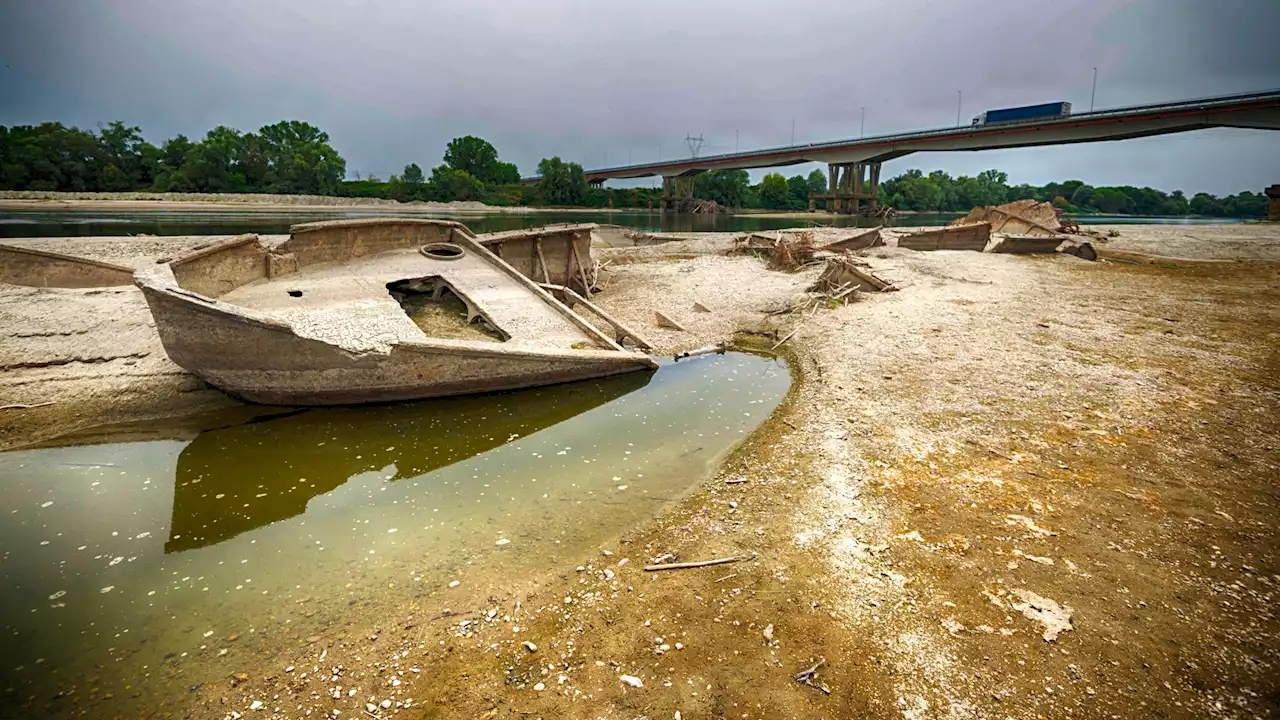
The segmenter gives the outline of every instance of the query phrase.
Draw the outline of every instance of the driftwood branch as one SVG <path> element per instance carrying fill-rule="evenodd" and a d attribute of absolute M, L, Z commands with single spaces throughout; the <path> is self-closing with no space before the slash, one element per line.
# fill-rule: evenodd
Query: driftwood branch
<path fill-rule="evenodd" d="M 721 343 L 716 345 L 708 346 L 674 355 L 673 358 L 676 361 L 683 359 L 710 354 L 724 354 L 729 348 L 729 343 Z"/>
<path fill-rule="evenodd" d="M 814 682 L 814 676 L 818 670 L 825 665 L 825 658 L 821 658 L 818 662 L 806 669 L 801 671 L 793 676 L 793 680 L 799 683 L 807 685 L 816 689 L 828 695 L 832 694 L 830 688 L 824 684 Z"/>
<path fill-rule="evenodd" d="M 750 556 L 742 555 L 703 561 L 648 565 L 643 569 L 650 572 L 670 570 L 674 570 L 696 568 L 736 562 L 743 560 L 750 559 Z"/>

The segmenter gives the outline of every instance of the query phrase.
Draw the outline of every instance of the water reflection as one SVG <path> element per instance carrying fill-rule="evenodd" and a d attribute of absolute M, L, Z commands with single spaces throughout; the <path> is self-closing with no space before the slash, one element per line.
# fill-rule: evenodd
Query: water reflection
<path fill-rule="evenodd" d="M 224 681 L 232 673 L 279 672 L 278 659 L 303 639 L 373 624 L 414 604 L 426 617 L 462 603 L 527 586 L 555 569 L 572 565 L 687 492 L 719 458 L 769 415 L 790 386 L 786 367 L 774 360 L 733 353 L 664 364 L 654 373 L 506 394 L 380 407 L 306 411 L 254 408 L 151 427 L 84 434 L 61 446 L 0 453 L 0 631 L 7 659 L 0 666 L 0 717 L 190 717 L 190 687 Z"/>
<path fill-rule="evenodd" d="M 554 425 L 647 386 L 653 373 L 637 372 L 601 380 L 483 396 L 464 397 L 378 407 L 310 410 L 258 422 L 202 432 L 181 451 L 177 463 L 172 521 L 165 553 L 177 552 L 217 543 L 249 530 L 303 513 L 311 499 L 336 488 L 355 475 L 394 466 L 392 480 L 419 476 L 453 464 Z"/>
<path fill-rule="evenodd" d="M 41 237 L 112 236 L 147 234 L 160 236 L 246 233 L 287 234 L 291 225 L 310 221 L 367 217 L 387 217 L 391 214 L 358 210 L 281 212 L 263 211 L 42 211 L 0 211 L 0 238 Z M 560 212 L 465 214 L 449 213 L 415 214 L 414 217 L 438 217 L 461 221 L 477 233 L 505 231 L 559 223 L 594 223 L 619 225 L 648 232 L 740 232 L 774 230 L 814 224 L 839 227 L 904 226 L 944 225 L 962 213 L 926 213 L 901 215 L 889 220 L 862 217 L 794 214 L 778 216 L 754 214 L 685 214 L 649 212 L 644 210 L 593 211 L 589 212 Z M 1222 218 L 1081 215 L 1075 218 L 1082 224 L 1188 224 L 1244 222 L 1238 219 Z"/>

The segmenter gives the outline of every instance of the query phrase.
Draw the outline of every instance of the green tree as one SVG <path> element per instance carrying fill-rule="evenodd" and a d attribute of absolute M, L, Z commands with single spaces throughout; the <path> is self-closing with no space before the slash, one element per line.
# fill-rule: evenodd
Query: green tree
<path fill-rule="evenodd" d="M 411 163 L 405 166 L 401 177 L 404 182 L 409 185 L 420 185 L 425 183 L 425 177 L 420 167 L 415 163 Z"/>
<path fill-rule="evenodd" d="M 792 209 L 807 209 L 809 188 L 808 182 L 804 176 L 796 175 L 787 180 L 789 196 L 790 201 L 789 206 Z"/>
<path fill-rule="evenodd" d="M 790 188 L 785 177 L 778 173 L 770 173 L 765 175 L 760 184 L 759 193 L 760 201 L 764 207 L 771 209 L 788 209 L 790 205 Z"/>
<path fill-rule="evenodd" d="M 538 164 L 539 186 L 543 197 L 549 205 L 577 205 L 584 203 L 588 190 L 582 167 L 576 163 L 566 163 L 558 157 L 542 159 Z"/>
<path fill-rule="evenodd" d="M 496 149 L 493 145 L 479 137 L 467 136 L 451 140 L 448 144 L 443 159 L 445 164 L 454 170 L 463 171 L 482 182 L 497 183 L 509 179 L 509 172 L 501 167 Z M 518 181 L 518 172 L 514 181 Z"/>
<path fill-rule="evenodd" d="M 1081 208 L 1091 208 L 1095 190 L 1093 187 L 1082 183 L 1068 198 L 1071 205 Z"/>
<path fill-rule="evenodd" d="M 749 176 L 746 170 L 717 170 L 694 176 L 694 195 L 698 198 L 714 201 L 719 204 L 730 207 L 743 207 L 749 186 Z"/>
<path fill-rule="evenodd" d="M 141 128 L 136 126 L 127 126 L 117 120 L 99 129 L 98 141 L 100 152 L 100 168 L 99 187 L 104 190 L 113 191 L 125 191 L 132 190 L 144 182 L 150 184 L 151 178 L 145 177 L 142 161 L 142 148 L 146 144 L 141 135 Z"/>
<path fill-rule="evenodd" d="M 1193 196 L 1189 203 L 1189 209 L 1193 214 L 1200 215 L 1219 216 L 1223 214 L 1223 209 L 1222 202 L 1213 196 L 1206 193 L 1198 193 Z"/>
<path fill-rule="evenodd" d="M 267 162 L 266 189 L 272 192 L 329 195 L 336 194 L 345 175 L 345 161 L 329 144 L 328 134 L 305 122 L 290 120 L 263 127 L 258 131 L 264 144 Z"/>
<path fill-rule="evenodd" d="M 238 166 L 243 140 L 240 131 L 224 126 L 219 126 L 207 132 L 206 137 L 191 149 L 183 169 L 188 177 L 194 190 L 200 192 L 235 192 L 245 189 L 244 176 Z"/>
<path fill-rule="evenodd" d="M 455 169 L 447 165 L 441 165 L 434 168 L 428 187 L 428 193 L 433 199 L 444 202 L 455 201 L 474 201 L 480 199 L 484 191 L 484 187 L 482 183 L 467 172 Z"/>
<path fill-rule="evenodd" d="M 1093 206 L 1103 213 L 1112 214 L 1120 214 L 1133 212 L 1135 208 L 1134 202 L 1128 195 L 1118 188 L 1106 187 L 1095 188 L 1092 202 Z"/>
<path fill-rule="evenodd" d="M 814 169 L 807 177 L 808 192 L 816 194 L 822 194 L 828 191 L 828 177 L 821 169 Z"/>

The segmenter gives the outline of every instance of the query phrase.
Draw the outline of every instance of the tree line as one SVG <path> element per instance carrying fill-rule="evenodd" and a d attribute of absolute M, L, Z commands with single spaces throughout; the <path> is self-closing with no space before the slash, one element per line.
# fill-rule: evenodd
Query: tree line
<path fill-rule="evenodd" d="M 141 128 L 114 121 L 91 132 L 53 122 L 34 126 L 0 126 L 0 190 L 312 194 L 383 198 L 404 202 L 473 200 L 492 205 L 533 205 L 644 208 L 662 196 L 658 188 L 602 188 L 588 183 L 581 165 L 555 157 L 542 159 L 537 166 L 538 184 L 522 185 L 517 165 L 501 160 L 494 145 L 471 135 L 451 140 L 428 177 L 416 162 L 384 181 L 376 178 L 345 180 L 346 162 L 330 144 L 328 134 L 305 122 L 289 120 L 261 127 L 255 134 L 220 125 L 195 142 L 180 134 L 156 146 L 142 138 Z M 1009 185 L 1006 172 L 991 169 L 970 177 L 912 169 L 880 183 L 880 202 L 904 211 L 965 212 L 975 207 L 1025 199 L 1050 202 L 1067 212 L 1151 215 L 1196 215 L 1249 218 L 1266 216 L 1267 197 L 1260 193 L 1245 192 L 1220 198 L 1202 192 L 1188 199 L 1180 190 L 1169 193 L 1147 187 L 1095 187 L 1078 180 L 1041 185 Z M 820 170 L 790 177 L 770 172 L 753 185 L 746 170 L 725 170 L 698 174 L 693 181 L 694 196 L 726 207 L 800 211 L 808 208 L 809 194 L 826 192 L 827 176 Z"/>
<path fill-rule="evenodd" d="M 35 126 L 0 126 L 0 189 L 83 192 L 88 191 L 122 192 L 134 191 L 221 193 L 252 192 L 331 195 L 339 193 L 345 172 L 345 161 L 329 144 L 329 136 L 311 124 L 287 120 L 246 133 L 224 126 L 212 129 L 197 143 L 180 134 L 157 146 L 143 139 L 140 128 L 116 121 L 91 132 L 50 122 Z"/>

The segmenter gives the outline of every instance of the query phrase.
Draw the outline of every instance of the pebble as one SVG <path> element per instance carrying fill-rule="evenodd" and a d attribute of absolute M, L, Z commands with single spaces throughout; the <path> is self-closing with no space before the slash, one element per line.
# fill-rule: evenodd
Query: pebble
<path fill-rule="evenodd" d="M 460 581 L 458 580 L 452 580 L 447 586 L 451 588 L 456 587 L 460 585 Z"/>
<path fill-rule="evenodd" d="M 643 682 L 639 677 L 628 675 L 622 675 L 619 679 L 623 683 L 632 687 L 639 688 L 643 687 Z"/>
<path fill-rule="evenodd" d="M 617 564 L 619 567 L 627 565 L 629 563 L 629 559 L 628 558 L 624 558 L 620 560 L 619 560 Z"/>
<path fill-rule="evenodd" d="M 384 699 L 380 704 L 381 708 L 385 709 L 389 709 L 393 702 L 389 699 Z"/>
<path fill-rule="evenodd" d="M 533 689 L 540 692 L 545 690 L 545 684 L 541 682 L 534 685 Z"/>
<path fill-rule="evenodd" d="M 763 633 L 764 638 L 768 642 L 773 642 L 774 638 L 774 627 L 771 623 L 764 628 Z"/>
<path fill-rule="evenodd" d="M 682 643 L 678 642 L 674 646 L 676 650 L 682 650 L 684 649 L 684 645 Z"/>
<path fill-rule="evenodd" d="M 254 700 L 249 707 L 250 710 L 260 710 L 263 706 L 262 701 Z"/>
<path fill-rule="evenodd" d="M 615 575 L 614 571 L 610 569 L 603 570 L 603 575 L 605 580 L 610 580 L 614 579 Z"/>
<path fill-rule="evenodd" d="M 611 551 L 602 549 L 600 554 L 607 557 L 612 555 L 615 554 Z"/>
<path fill-rule="evenodd" d="M 365 707 L 368 712 L 374 713 L 378 710 L 378 706 L 372 703 L 366 703 Z"/>
<path fill-rule="evenodd" d="M 508 544 L 511 542 L 508 538 L 504 538 L 497 540 L 495 544 L 498 546 L 503 546 Z"/>
<path fill-rule="evenodd" d="M 522 644 L 529 652 L 537 652 L 537 646 L 533 642 L 527 641 L 523 641 Z"/>
<path fill-rule="evenodd" d="M 284 670 L 285 673 L 291 673 L 295 670 L 295 666 L 287 666 Z"/>

